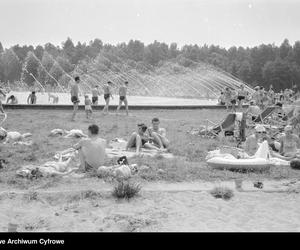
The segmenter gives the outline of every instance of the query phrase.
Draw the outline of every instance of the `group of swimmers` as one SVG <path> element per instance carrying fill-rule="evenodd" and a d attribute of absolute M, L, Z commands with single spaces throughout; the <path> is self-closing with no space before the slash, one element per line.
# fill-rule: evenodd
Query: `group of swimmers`
<path fill-rule="evenodd" d="M 98 97 L 101 95 L 100 90 L 98 85 L 92 89 L 92 99 L 88 98 L 90 97 L 86 93 L 84 101 L 85 105 L 85 110 L 87 119 L 91 118 L 93 113 L 92 106 L 94 105 L 98 105 Z M 72 119 L 70 120 L 74 121 L 78 109 L 78 105 L 80 101 L 79 98 L 79 90 L 80 78 L 81 77 L 77 76 L 74 78 L 75 82 L 71 85 L 71 92 L 70 90 L 71 97 L 71 101 L 73 104 L 73 110 Z M 103 109 L 103 114 L 108 114 L 109 112 L 109 106 L 111 97 L 113 100 L 112 89 L 112 85 L 113 85 L 111 81 L 109 81 L 103 85 L 103 96 L 105 101 L 105 105 Z M 119 87 L 119 104 L 117 108 L 117 113 L 120 109 L 123 103 L 124 103 L 127 116 L 129 113 L 127 95 L 128 81 L 125 81 L 122 86 Z"/>
<path fill-rule="evenodd" d="M 262 86 L 257 86 L 254 88 L 255 92 L 251 95 L 245 88 L 242 84 L 237 91 L 229 88 L 228 86 L 225 90 L 221 92 L 219 99 L 219 105 L 225 105 L 228 110 L 236 111 L 236 104 L 238 104 L 238 108 L 242 108 L 242 106 L 245 101 L 251 101 L 253 102 L 262 109 L 269 105 L 275 104 L 279 102 L 282 103 L 289 104 L 296 100 L 300 95 L 299 91 L 296 93 L 294 90 L 290 89 L 281 90 L 279 93 L 275 93 L 271 84 L 270 88 L 267 92 Z"/>

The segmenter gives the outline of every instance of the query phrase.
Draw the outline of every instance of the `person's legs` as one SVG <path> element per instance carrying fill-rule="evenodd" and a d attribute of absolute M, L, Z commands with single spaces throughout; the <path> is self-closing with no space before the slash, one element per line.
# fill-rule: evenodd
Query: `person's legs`
<path fill-rule="evenodd" d="M 119 98 L 119 104 L 117 108 L 117 112 L 118 114 L 121 107 L 122 103 L 122 102 L 121 98 L 120 100 Z"/>
<path fill-rule="evenodd" d="M 104 113 L 108 113 L 109 103 L 110 98 L 106 98 L 105 100 L 106 104 L 103 110 Z"/>
<path fill-rule="evenodd" d="M 152 132 L 151 135 L 153 138 L 153 142 L 157 145 L 158 145 L 159 148 L 163 148 L 164 146 L 162 142 L 161 138 L 156 132 Z"/>
<path fill-rule="evenodd" d="M 85 158 L 86 160 L 84 153 L 83 155 L 83 151 L 80 149 L 79 148 L 78 153 L 80 161 L 80 166 L 78 167 L 82 170 L 85 170 L 85 161 L 86 163 Z"/>
<path fill-rule="evenodd" d="M 150 143 L 145 143 L 144 146 L 145 148 L 150 149 L 159 150 L 160 148 Z"/>
<path fill-rule="evenodd" d="M 127 116 L 129 114 L 128 105 L 127 96 L 124 101 L 125 105 L 126 112 Z"/>
<path fill-rule="evenodd" d="M 75 119 L 76 114 L 78 109 L 78 103 L 77 102 L 73 104 L 73 108 L 72 121 L 76 120 Z"/>

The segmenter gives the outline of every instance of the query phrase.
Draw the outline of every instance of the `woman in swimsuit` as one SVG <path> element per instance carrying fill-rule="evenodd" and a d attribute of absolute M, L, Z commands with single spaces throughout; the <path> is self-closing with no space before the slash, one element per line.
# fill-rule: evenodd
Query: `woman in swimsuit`
<path fill-rule="evenodd" d="M 293 134 L 293 129 L 291 125 L 287 125 L 284 130 L 285 131 L 285 135 L 280 138 L 280 140 L 281 146 L 279 151 L 282 156 L 294 158 L 298 156 L 299 156 L 300 151 L 299 152 L 300 144 L 299 138 L 297 135 Z"/>

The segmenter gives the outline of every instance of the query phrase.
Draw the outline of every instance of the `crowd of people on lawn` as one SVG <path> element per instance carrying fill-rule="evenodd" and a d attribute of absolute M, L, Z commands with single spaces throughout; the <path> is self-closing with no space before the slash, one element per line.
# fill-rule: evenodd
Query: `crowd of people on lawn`
<path fill-rule="evenodd" d="M 257 118 L 260 117 L 262 110 L 271 105 L 277 107 L 272 114 L 277 119 L 283 119 L 287 117 L 283 109 L 283 104 L 293 104 L 300 94 L 288 89 L 279 93 L 275 93 L 271 87 L 269 91 L 265 91 L 263 87 L 256 87 L 254 93 L 250 96 L 248 92 L 243 85 L 236 91 L 232 91 L 227 87 L 220 97 L 220 103 L 235 112 L 236 103 L 242 110 L 244 101 L 249 100 L 250 104 L 248 108 L 244 113 L 254 124 L 254 133 L 245 138 L 239 145 L 250 157 L 254 155 L 262 141 L 267 141 L 271 150 L 271 154 L 275 157 L 286 160 L 300 159 L 300 142 L 299 138 L 300 130 L 300 106 L 294 106 L 291 118 L 284 122 L 281 133 L 276 138 L 268 133 L 262 118 L 256 123 Z M 137 130 L 130 135 L 126 146 L 126 150 L 135 150 L 136 154 L 141 154 L 142 148 L 164 152 L 168 151 L 170 143 L 167 137 L 167 133 L 166 129 L 160 127 L 160 120 L 153 117 L 150 128 L 145 123 L 137 124 Z M 106 155 L 105 150 L 107 141 L 99 137 L 99 127 L 94 124 L 88 127 L 88 137 L 81 140 L 72 147 L 79 152 L 80 166 L 87 171 L 103 165 Z M 71 99 L 74 109 L 72 115 L 72 120 L 74 121 L 78 109 L 79 97 L 79 88 L 80 78 L 76 76 L 75 81 L 71 86 Z M 99 86 L 96 86 L 92 92 L 92 100 L 85 94 L 85 110 L 87 118 L 92 117 L 92 106 L 98 104 Z M 128 82 L 125 82 L 119 89 L 119 101 L 118 112 L 123 102 L 125 105 L 127 115 L 128 113 L 127 90 Z M 105 105 L 103 112 L 107 115 L 110 99 L 112 97 L 111 86 L 112 82 L 108 82 L 103 86 Z M 28 97 L 28 102 L 32 104 L 36 103 L 36 97 L 33 91 Z M 0 129 L 0 140 L 5 137 L 5 133 Z M 0 112 L 4 114 L 4 111 L 0 100 Z M 5 96 L 5 92 L 0 89 L 0 95 Z M 15 101 L 14 97 L 9 97 L 9 102 Z M 55 96 L 49 96 L 49 98 L 55 98 Z"/>

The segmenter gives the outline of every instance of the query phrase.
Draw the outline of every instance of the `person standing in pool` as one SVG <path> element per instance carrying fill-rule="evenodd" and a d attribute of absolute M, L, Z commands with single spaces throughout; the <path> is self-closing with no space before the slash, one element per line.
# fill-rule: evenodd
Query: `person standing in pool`
<path fill-rule="evenodd" d="M 96 86 L 92 89 L 92 104 L 94 105 L 98 105 L 98 97 L 100 93 L 99 92 L 99 87 L 98 85 Z"/>
<path fill-rule="evenodd" d="M 74 121 L 75 121 L 75 117 L 78 109 L 78 105 L 80 101 L 79 100 L 79 86 L 80 80 L 79 76 L 74 77 L 75 83 L 72 83 L 71 88 L 71 100 L 73 104 L 73 112 L 71 120 Z"/>
<path fill-rule="evenodd" d="M 125 81 L 123 85 L 119 89 L 119 105 L 117 109 L 117 111 L 118 113 L 121 107 L 123 102 L 124 102 L 127 116 L 128 114 L 128 108 L 127 93 L 128 81 Z"/>
<path fill-rule="evenodd" d="M 37 99 L 36 94 L 36 92 L 34 91 L 32 91 L 31 94 L 30 93 L 27 99 L 27 104 L 33 104 L 31 105 L 36 104 Z"/>
<path fill-rule="evenodd" d="M 104 93 L 104 99 L 106 103 L 104 109 L 103 107 L 103 112 L 104 114 L 108 113 L 110 98 L 111 97 L 113 98 L 111 91 L 111 88 L 112 82 L 108 81 L 106 84 L 105 83 L 103 87 Z"/>
<path fill-rule="evenodd" d="M 6 104 L 18 104 L 18 99 L 13 95 L 11 95 L 7 100 Z"/>

